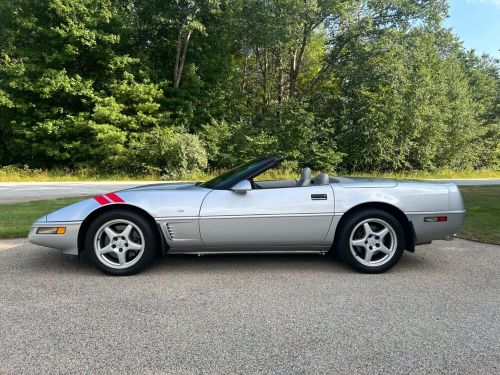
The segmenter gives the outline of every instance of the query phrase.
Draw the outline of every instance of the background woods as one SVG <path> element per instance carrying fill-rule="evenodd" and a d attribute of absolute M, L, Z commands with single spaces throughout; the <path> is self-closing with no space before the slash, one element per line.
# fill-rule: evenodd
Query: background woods
<path fill-rule="evenodd" d="M 377 1 L 297 0 L 0 0 L 0 165 L 18 164 L 33 167 L 90 167 L 103 170 L 114 168 L 133 173 L 155 172 L 174 177 L 187 171 L 227 167 L 261 154 L 282 154 L 299 166 L 308 165 L 316 169 L 351 171 L 387 171 L 495 168 L 499 166 L 500 82 L 498 61 L 464 50 L 458 38 L 441 24 L 447 13 L 446 1 L 406 0 Z"/>

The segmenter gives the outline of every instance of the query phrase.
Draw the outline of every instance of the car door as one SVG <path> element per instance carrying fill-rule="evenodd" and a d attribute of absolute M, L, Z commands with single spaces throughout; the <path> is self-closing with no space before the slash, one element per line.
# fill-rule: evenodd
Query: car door
<path fill-rule="evenodd" d="M 202 204 L 200 211 L 200 233 L 204 244 L 209 248 L 214 247 L 218 248 L 222 247 L 231 248 L 237 250 L 242 247 L 248 248 L 253 246 L 263 249 L 268 247 L 285 246 L 297 246 L 301 247 L 325 245 L 325 239 L 331 224 L 334 212 L 334 200 L 333 189 L 329 184 L 320 186 L 312 186 L 266 189 L 255 189 L 242 194 L 237 193 L 230 190 L 214 190 L 208 194 Z"/>

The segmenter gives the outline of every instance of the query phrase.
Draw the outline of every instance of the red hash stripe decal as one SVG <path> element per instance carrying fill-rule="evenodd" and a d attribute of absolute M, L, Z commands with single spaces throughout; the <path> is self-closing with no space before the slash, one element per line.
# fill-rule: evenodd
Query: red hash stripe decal
<path fill-rule="evenodd" d="M 125 201 L 116 194 L 114 193 L 110 193 L 106 194 L 106 197 L 113 201 L 113 202 L 118 203 L 124 203 Z"/>
<path fill-rule="evenodd" d="M 101 195 L 99 196 L 94 197 L 94 198 L 99 204 L 104 205 L 111 203 L 107 198 Z"/>

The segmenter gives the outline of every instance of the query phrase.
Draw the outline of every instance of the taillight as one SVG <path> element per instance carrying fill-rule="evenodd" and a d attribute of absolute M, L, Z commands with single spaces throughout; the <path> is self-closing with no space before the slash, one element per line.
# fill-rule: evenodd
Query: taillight
<path fill-rule="evenodd" d="M 433 217 L 424 217 L 424 222 L 446 222 L 447 220 L 447 216 L 437 216 Z"/>

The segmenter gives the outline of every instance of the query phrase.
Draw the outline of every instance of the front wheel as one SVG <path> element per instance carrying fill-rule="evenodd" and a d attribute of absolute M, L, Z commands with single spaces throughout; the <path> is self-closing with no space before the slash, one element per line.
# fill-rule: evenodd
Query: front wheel
<path fill-rule="evenodd" d="M 399 260 L 404 252 L 405 236 L 403 228 L 400 222 L 394 217 L 388 213 L 381 210 L 371 209 L 364 211 L 360 211 L 349 216 L 339 229 L 338 236 L 336 240 L 335 249 L 337 253 L 343 261 L 354 269 L 361 272 L 368 273 L 379 273 L 387 271 L 395 265 Z"/>
<path fill-rule="evenodd" d="M 155 255 L 158 244 L 157 236 L 151 224 L 142 216 L 128 210 L 118 209 L 103 214 L 92 222 L 87 232 L 85 240 L 86 248 L 95 264 L 103 271 L 108 274 L 120 276 L 131 275 L 141 271 L 152 261 Z"/>

